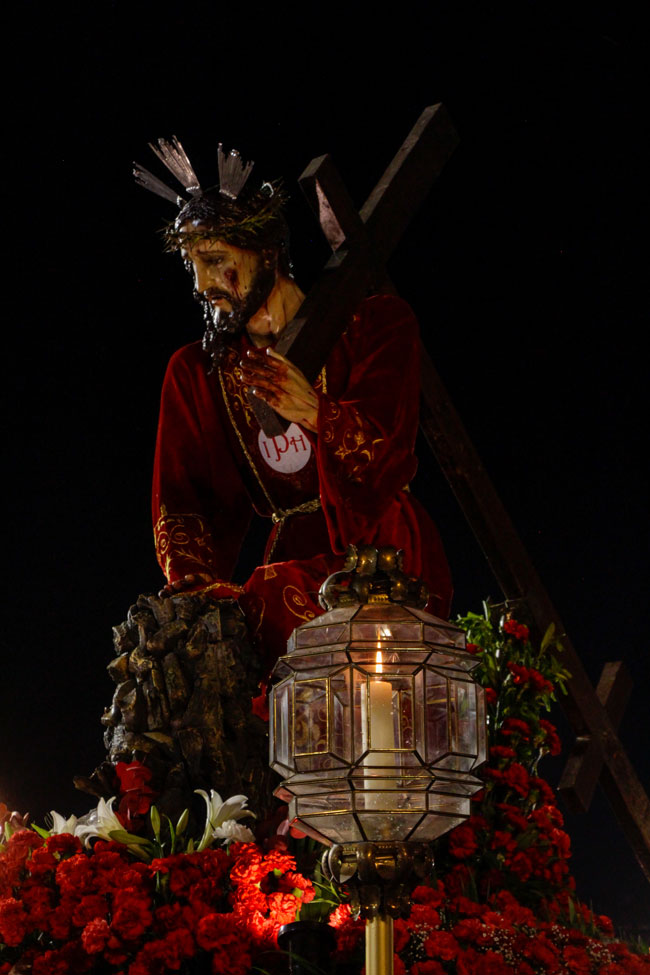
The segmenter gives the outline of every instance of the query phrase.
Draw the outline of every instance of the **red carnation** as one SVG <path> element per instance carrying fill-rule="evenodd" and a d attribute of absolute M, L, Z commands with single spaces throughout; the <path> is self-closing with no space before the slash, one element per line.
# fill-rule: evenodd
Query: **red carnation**
<path fill-rule="evenodd" d="M 9 946 L 16 946 L 21 943 L 28 929 L 29 919 L 22 903 L 11 897 L 0 900 L 0 938 Z"/>
<path fill-rule="evenodd" d="M 555 797 L 552 789 L 545 780 L 537 777 L 530 777 L 530 786 L 538 791 L 545 805 L 552 805 L 555 801 Z"/>
<path fill-rule="evenodd" d="M 437 960 L 426 960 L 424 961 L 415 963 L 411 968 L 411 975 L 446 975 L 446 972 Z"/>
<path fill-rule="evenodd" d="M 519 623 L 513 619 L 507 619 L 503 625 L 503 631 L 507 634 L 514 636 L 517 639 L 523 641 L 527 641 L 529 637 L 529 630 L 527 626 Z"/>
<path fill-rule="evenodd" d="M 512 747 L 494 745 L 489 748 L 489 756 L 491 760 L 494 759 L 498 760 L 505 759 L 514 759 L 516 756 L 516 752 Z"/>
<path fill-rule="evenodd" d="M 328 924 L 336 929 L 351 920 L 351 911 L 349 903 L 344 904 L 339 904 L 337 908 L 331 913 L 328 920 Z M 424 889 L 426 888 L 416 888 L 416 890 Z"/>
<path fill-rule="evenodd" d="M 91 921 L 98 918 L 105 918 L 108 913 L 108 905 L 104 895 L 96 894 L 83 896 L 72 912 L 72 919 L 75 925 L 82 927 Z"/>
<path fill-rule="evenodd" d="M 434 931 L 428 937 L 424 943 L 424 948 L 429 956 L 444 961 L 450 961 L 458 957 L 460 951 L 460 947 L 454 935 L 446 931 Z"/>
<path fill-rule="evenodd" d="M 468 942 L 472 944 L 479 944 L 485 940 L 486 936 L 486 929 L 484 923 L 477 918 L 467 918 L 460 921 L 453 927 L 452 932 L 456 939 Z"/>
<path fill-rule="evenodd" d="M 77 895 L 81 893 L 95 893 L 95 880 L 93 866 L 90 859 L 81 853 L 59 863 L 56 872 L 56 881 L 62 892 Z"/>
<path fill-rule="evenodd" d="M 541 693 L 552 694 L 554 690 L 553 685 L 537 670 L 532 667 L 529 671 L 529 681 L 536 692 Z"/>
<path fill-rule="evenodd" d="M 507 824 L 523 833 L 531 826 L 526 817 L 522 814 L 518 807 L 508 803 L 497 803 L 496 807 L 502 814 Z"/>
<path fill-rule="evenodd" d="M 201 918 L 196 929 L 196 939 L 199 946 L 205 950 L 210 951 L 232 944 L 239 943 L 240 939 L 236 926 L 233 922 L 232 915 L 228 914 L 210 913 Z"/>
<path fill-rule="evenodd" d="M 51 835 L 46 841 L 45 845 L 48 852 L 63 857 L 69 857 L 82 852 L 82 846 L 79 838 L 67 833 Z"/>
<path fill-rule="evenodd" d="M 504 772 L 503 779 L 504 783 L 519 794 L 522 798 L 526 798 L 529 792 L 529 785 L 530 779 L 527 771 L 521 764 L 514 762 Z"/>
<path fill-rule="evenodd" d="M 141 937 L 147 928 L 151 925 L 153 918 L 150 899 L 144 897 L 130 887 L 121 891 L 117 891 L 115 895 L 112 924 L 113 931 L 123 939 L 129 941 L 134 941 Z"/>
<path fill-rule="evenodd" d="M 507 866 L 522 882 L 526 882 L 531 876 L 533 871 L 531 861 L 528 855 L 522 851 L 519 851 L 507 860 Z"/>
<path fill-rule="evenodd" d="M 293 922 L 300 903 L 299 899 L 295 895 L 288 893 L 277 892 L 269 895 L 268 900 L 270 917 L 275 923 L 279 925 Z"/>
<path fill-rule="evenodd" d="M 545 733 L 545 744 L 552 756 L 560 755 L 561 750 L 561 743 L 555 727 L 552 723 L 544 719 L 540 719 L 540 725 Z"/>
<path fill-rule="evenodd" d="M 103 951 L 111 935 L 110 928 L 106 919 L 98 917 L 88 923 L 84 929 L 81 936 L 82 943 L 85 950 L 88 954 L 96 954 Z"/>
<path fill-rule="evenodd" d="M 468 824 L 464 824 L 457 827 L 451 832 L 449 842 L 449 850 L 451 855 L 458 859 L 464 859 L 472 855 L 477 850 L 478 846 L 473 829 Z"/>
<path fill-rule="evenodd" d="M 525 740 L 529 740 L 531 734 L 531 730 L 528 723 L 520 719 L 512 717 L 509 717 L 505 719 L 499 733 L 505 735 L 518 734 Z"/>
<path fill-rule="evenodd" d="M 576 975 L 588 975 L 591 970 L 591 959 L 583 947 L 577 947 L 572 945 L 564 946 L 563 953 L 563 960 L 567 970 Z"/>

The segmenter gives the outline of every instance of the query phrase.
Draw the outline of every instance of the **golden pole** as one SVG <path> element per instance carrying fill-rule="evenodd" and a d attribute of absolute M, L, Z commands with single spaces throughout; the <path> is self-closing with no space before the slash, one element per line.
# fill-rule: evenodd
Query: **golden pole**
<path fill-rule="evenodd" d="M 366 953 L 366 975 L 393 975 L 393 917 L 376 916 L 366 921 L 365 935 Z"/>

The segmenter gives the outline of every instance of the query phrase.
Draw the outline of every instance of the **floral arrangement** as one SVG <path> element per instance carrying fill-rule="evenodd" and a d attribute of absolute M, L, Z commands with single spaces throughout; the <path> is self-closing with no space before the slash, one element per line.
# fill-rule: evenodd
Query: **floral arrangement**
<path fill-rule="evenodd" d="M 313 883 L 296 872 L 294 858 L 282 849 L 264 850 L 254 842 L 237 841 L 237 817 L 245 813 L 245 797 L 234 797 L 223 804 L 215 792 L 205 796 L 207 809 L 206 828 L 196 850 L 191 838 L 183 852 L 175 852 L 183 833 L 183 818 L 171 831 L 170 852 L 162 850 L 157 814 L 151 816 L 157 835 L 153 842 L 125 832 L 109 803 L 100 802 L 91 823 L 64 821 L 54 813 L 54 829 L 64 827 L 62 832 L 22 829 L 12 832 L 0 857 L 0 974 L 7 975 L 18 960 L 36 975 L 74 975 L 92 972 L 152 975 L 188 970 L 243 975 L 275 945 L 280 925 L 294 920 L 301 905 L 314 898 Z M 208 843 L 223 837 L 227 848 L 208 849 Z M 87 843 L 94 836 L 92 848 Z"/>
<path fill-rule="evenodd" d="M 136 763 L 116 768 L 121 794 L 80 819 L 52 814 L 52 829 L 28 828 L 21 818 L 0 806 L 0 975 L 29 970 L 35 975 L 159 975 L 169 972 L 243 973 L 274 970 L 279 926 L 300 917 L 328 921 L 336 934 L 336 970 L 362 971 L 364 922 L 353 918 L 344 897 L 325 884 L 318 868 L 318 845 L 294 832 L 280 814 L 258 843 L 241 820 L 250 815 L 243 795 L 224 801 L 215 792 L 201 793 L 207 812 L 201 837 L 186 837 L 188 814 L 162 828 L 146 769 Z M 490 753 L 471 817 L 436 844 L 436 875 L 415 890 L 409 919 L 395 921 L 395 975 L 650 975 L 650 958 L 644 945 L 635 950 L 615 939 L 611 922 L 577 901 L 569 868 L 570 844 L 552 789 L 537 773 L 541 757 L 559 752 L 558 734 L 545 715 L 569 675 L 558 660 L 561 647 L 551 627 L 535 649 L 526 626 L 486 605 L 483 615 L 469 614 L 458 621 L 468 634 L 468 649 L 480 661 L 474 675 L 486 688 Z M 147 815 L 154 839 L 141 835 Z"/>

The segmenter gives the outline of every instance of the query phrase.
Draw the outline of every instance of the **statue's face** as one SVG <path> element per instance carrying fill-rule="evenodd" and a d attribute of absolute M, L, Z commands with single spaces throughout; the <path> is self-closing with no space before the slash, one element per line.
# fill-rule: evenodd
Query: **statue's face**
<path fill-rule="evenodd" d="M 241 248 L 219 239 L 206 238 L 197 240 L 182 249 L 181 254 L 193 276 L 196 296 L 203 304 L 207 328 L 205 334 L 238 335 L 245 327 L 254 332 L 251 320 L 267 301 L 276 283 L 276 258 L 272 252 L 259 252 Z M 182 229 L 188 232 L 203 229 L 195 224 L 186 224 Z"/>
<path fill-rule="evenodd" d="M 215 312 L 229 313 L 239 309 L 253 289 L 261 264 L 261 255 L 255 251 L 242 249 L 220 240 L 206 239 L 198 241 L 182 250 L 182 256 L 190 264 L 194 280 L 195 290 Z"/>

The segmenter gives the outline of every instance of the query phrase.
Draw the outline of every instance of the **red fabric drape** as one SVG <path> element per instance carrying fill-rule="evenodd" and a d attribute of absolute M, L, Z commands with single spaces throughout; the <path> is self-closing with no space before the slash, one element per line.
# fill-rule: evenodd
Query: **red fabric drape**
<path fill-rule="evenodd" d="M 316 595 L 323 578 L 340 567 L 348 544 L 392 544 L 405 550 L 405 570 L 424 579 L 432 593 L 431 611 L 446 617 L 452 592 L 449 571 L 437 530 L 422 506 L 405 489 L 418 467 L 414 452 L 419 403 L 419 347 L 417 323 L 407 303 L 392 296 L 375 296 L 363 302 L 327 362 L 325 374 L 316 385 L 320 403 L 317 435 L 304 432 L 312 451 L 308 463 L 289 473 L 270 468 L 258 443 L 259 430 L 247 402 L 237 362 L 249 341 L 243 336 L 222 363 L 221 373 L 207 374 L 207 358 L 197 342 L 178 351 L 171 360 L 164 382 L 154 472 L 153 513 L 158 559 L 169 581 L 197 571 L 228 584 L 253 510 L 266 515 L 320 497 L 321 510 L 288 516 L 276 540 L 272 563 L 259 567 L 246 582 L 240 600 L 269 664 L 278 656 L 295 626 L 319 613 Z M 240 591 L 223 585 L 214 590 L 216 597 Z M 303 451 L 306 442 L 299 437 L 294 449 Z"/>

